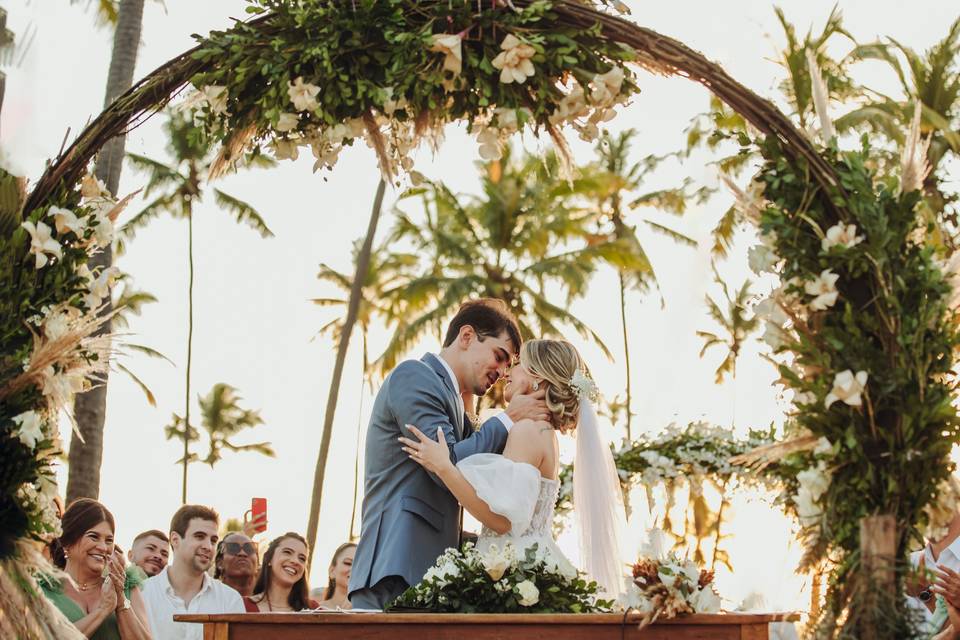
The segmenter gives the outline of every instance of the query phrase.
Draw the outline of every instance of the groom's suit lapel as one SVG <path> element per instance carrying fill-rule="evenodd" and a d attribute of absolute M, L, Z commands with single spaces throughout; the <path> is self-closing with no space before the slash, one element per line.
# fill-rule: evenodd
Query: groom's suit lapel
<path fill-rule="evenodd" d="M 421 361 L 431 368 L 440 378 L 448 394 L 453 405 L 453 424 L 455 431 L 455 436 L 458 441 L 463 439 L 464 435 L 464 417 L 463 412 L 459 411 L 459 404 L 457 401 L 457 390 L 454 388 L 449 375 L 444 366 L 435 355 L 428 353 L 423 357 Z"/>

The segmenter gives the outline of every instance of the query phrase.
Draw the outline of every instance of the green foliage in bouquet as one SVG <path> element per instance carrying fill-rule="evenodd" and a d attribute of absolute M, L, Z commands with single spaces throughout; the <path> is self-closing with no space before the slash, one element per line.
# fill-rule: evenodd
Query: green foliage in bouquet
<path fill-rule="evenodd" d="M 598 586 L 594 581 L 587 582 L 573 567 L 561 566 L 545 557 L 535 544 L 518 554 L 508 542 L 501 551 L 494 543 L 484 554 L 468 543 L 463 552 L 449 548 L 428 571 L 420 583 L 408 589 L 390 605 L 389 609 L 397 611 L 413 609 L 441 613 L 592 613 L 609 611 L 614 602 L 598 598 Z"/>

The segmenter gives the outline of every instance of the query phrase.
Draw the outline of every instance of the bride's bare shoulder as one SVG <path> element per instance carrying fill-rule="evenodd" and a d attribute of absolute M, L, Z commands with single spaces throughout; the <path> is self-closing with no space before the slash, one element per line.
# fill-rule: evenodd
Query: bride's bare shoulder
<path fill-rule="evenodd" d="M 552 442 L 552 426 L 544 421 L 522 420 L 514 424 L 508 436 L 506 450 L 512 451 L 523 450 L 531 454 L 535 452 L 540 455 L 550 447 Z"/>

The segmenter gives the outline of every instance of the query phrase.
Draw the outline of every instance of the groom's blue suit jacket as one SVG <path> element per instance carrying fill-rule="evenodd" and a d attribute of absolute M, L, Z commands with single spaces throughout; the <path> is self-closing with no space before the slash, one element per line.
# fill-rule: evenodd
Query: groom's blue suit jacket
<path fill-rule="evenodd" d="M 428 436 L 435 437 L 437 427 L 442 428 L 454 463 L 474 453 L 501 453 L 506 443 L 507 430 L 498 418 L 493 417 L 475 431 L 457 403 L 457 392 L 437 356 L 427 353 L 422 359 L 403 362 L 386 378 L 375 400 L 367 432 L 365 455 L 365 491 L 362 509 L 361 535 L 354 560 L 349 586 L 350 592 L 369 587 L 388 576 L 400 576 L 410 585 L 416 585 L 447 547 L 457 547 L 460 530 L 460 505 L 435 475 L 427 472 L 404 453 L 398 440 L 400 435 L 416 439 L 404 425 L 413 424 Z"/>

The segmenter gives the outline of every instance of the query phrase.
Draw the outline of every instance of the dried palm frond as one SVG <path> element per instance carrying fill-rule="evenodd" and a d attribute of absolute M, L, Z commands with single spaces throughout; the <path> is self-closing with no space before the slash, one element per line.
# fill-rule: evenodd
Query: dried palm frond
<path fill-rule="evenodd" d="M 808 70 L 811 81 L 811 91 L 815 109 L 821 128 L 821 140 L 827 145 L 835 136 L 833 124 L 829 114 L 828 107 L 829 93 L 813 51 L 807 48 L 806 55 Z"/>
<path fill-rule="evenodd" d="M 931 169 L 927 156 L 932 136 L 928 136 L 925 140 L 921 138 L 920 130 L 922 111 L 922 103 L 918 100 L 916 104 L 910 128 L 903 148 L 900 162 L 901 166 L 901 193 L 907 193 L 923 189 L 923 184 Z"/>
<path fill-rule="evenodd" d="M 22 539 L 17 542 L 17 549 L 12 556 L 0 562 L 0 638 L 56 638 L 60 640 L 84 640 L 84 636 L 42 592 L 35 576 L 39 570 L 47 575 L 54 575 L 58 573 L 40 553 L 33 542 Z"/>
<path fill-rule="evenodd" d="M 366 137 L 369 145 L 374 151 L 377 157 L 379 167 L 384 181 L 388 183 L 392 182 L 394 177 L 393 166 L 391 159 L 390 159 L 386 141 L 373 114 L 368 111 L 362 115 L 362 120 L 366 129 Z"/>
<path fill-rule="evenodd" d="M 751 467 L 757 470 L 761 470 L 768 466 L 777 462 L 786 456 L 793 453 L 811 450 L 816 447 L 820 439 L 819 437 L 808 433 L 783 442 L 778 442 L 758 447 L 730 459 L 730 463 L 738 466 Z"/>
<path fill-rule="evenodd" d="M 95 335 L 119 310 L 101 316 L 98 309 L 98 313 L 69 315 L 67 330 L 54 339 L 49 340 L 37 333 L 33 333 L 34 347 L 24 371 L 0 388 L 0 401 L 13 394 L 33 385 L 44 391 L 45 381 L 49 376 L 49 369 L 55 365 L 65 374 L 95 379 L 107 370 L 114 350 L 112 344 L 113 334 Z M 60 407 L 69 403 L 69 398 L 60 397 L 61 392 L 54 390 L 54 399 Z"/>
<path fill-rule="evenodd" d="M 211 182 L 233 169 L 236 163 L 243 155 L 244 151 L 257 132 L 256 124 L 251 124 L 247 126 L 233 131 L 222 146 L 219 153 L 212 163 L 207 178 Z"/>

